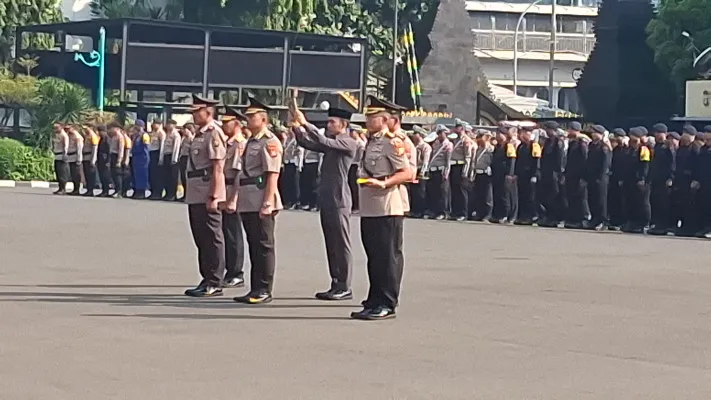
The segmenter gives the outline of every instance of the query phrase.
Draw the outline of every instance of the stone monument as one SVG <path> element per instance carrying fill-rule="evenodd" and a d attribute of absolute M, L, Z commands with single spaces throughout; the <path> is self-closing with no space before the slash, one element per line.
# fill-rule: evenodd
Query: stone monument
<path fill-rule="evenodd" d="M 420 71 L 420 81 L 422 88 L 422 95 L 421 99 L 423 108 L 428 111 L 446 111 L 475 124 L 476 112 L 477 90 L 489 95 L 488 83 L 478 59 L 473 52 L 475 41 L 475 37 L 471 29 L 470 19 L 466 9 L 465 0 L 441 0 L 429 38 L 432 48 Z"/>

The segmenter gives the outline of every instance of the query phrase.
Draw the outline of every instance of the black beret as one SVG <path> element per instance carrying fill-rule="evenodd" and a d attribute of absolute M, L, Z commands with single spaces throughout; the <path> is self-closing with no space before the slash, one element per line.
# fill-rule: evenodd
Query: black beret
<path fill-rule="evenodd" d="M 695 135 L 698 133 L 696 129 L 693 125 L 685 125 L 683 128 L 682 132 L 686 134 Z"/>
<path fill-rule="evenodd" d="M 704 127 L 704 132 L 711 132 L 711 125 L 707 125 L 705 126 Z"/>
<path fill-rule="evenodd" d="M 632 137 L 636 137 L 640 138 L 645 136 L 645 134 L 643 130 L 641 128 L 643 127 L 633 127 L 629 129 L 629 136 Z"/>
<path fill-rule="evenodd" d="M 592 128 L 592 132 L 594 133 L 598 133 L 603 134 L 607 131 L 605 127 L 601 125 L 593 125 Z"/>
<path fill-rule="evenodd" d="M 572 121 L 568 126 L 568 129 L 575 131 L 581 131 L 582 129 L 582 127 L 580 123 L 576 121 Z"/>
<path fill-rule="evenodd" d="M 505 126 L 499 126 L 497 129 L 499 133 L 506 134 L 509 132 L 509 127 Z"/>
<path fill-rule="evenodd" d="M 655 133 L 666 133 L 668 132 L 668 128 L 665 124 L 661 123 L 657 123 L 652 126 L 652 132 Z"/>
<path fill-rule="evenodd" d="M 642 126 L 637 127 L 639 128 L 643 135 L 643 136 L 647 136 L 649 133 L 649 132 L 646 127 Z"/>
<path fill-rule="evenodd" d="M 617 137 L 626 137 L 627 135 L 625 131 L 621 128 L 615 128 L 612 130 L 612 134 Z"/>
<path fill-rule="evenodd" d="M 673 132 L 669 132 L 669 136 L 673 138 L 674 139 L 678 140 L 682 137 L 681 136 L 679 133 L 672 131 Z"/>
<path fill-rule="evenodd" d="M 553 129 L 551 130 L 557 129 L 559 128 L 559 124 L 555 121 L 546 121 L 543 125 L 544 129 Z"/>
<path fill-rule="evenodd" d="M 700 140 L 704 140 L 704 132 L 698 132 L 695 134 L 695 138 Z"/>

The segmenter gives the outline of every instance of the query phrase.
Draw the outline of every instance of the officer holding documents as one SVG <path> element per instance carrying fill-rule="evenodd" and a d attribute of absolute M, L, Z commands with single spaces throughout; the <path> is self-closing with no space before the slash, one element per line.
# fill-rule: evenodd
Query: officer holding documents
<path fill-rule="evenodd" d="M 219 205 L 226 200 L 226 195 L 224 169 L 226 154 L 225 138 L 221 128 L 214 120 L 215 107 L 218 101 L 193 95 L 193 105 L 192 109 L 193 119 L 198 127 L 195 137 L 190 146 L 187 175 L 188 182 L 186 196 L 190 227 L 194 241 L 198 250 L 198 263 L 202 280 L 198 286 L 185 291 L 185 295 L 193 297 L 213 297 L 222 295 L 222 286 L 225 268 L 225 246 L 222 226 L 223 220 Z"/>
<path fill-rule="evenodd" d="M 246 122 L 246 116 L 234 108 L 226 106 L 224 112 L 221 116 L 222 128 L 226 136 L 226 156 L 224 169 L 226 193 L 226 201 L 222 206 L 222 216 L 223 220 L 222 227 L 225 243 L 225 268 L 224 287 L 244 287 L 243 269 L 244 261 L 244 238 L 241 218 L 237 211 L 238 195 L 238 177 L 241 170 L 242 156 L 247 143 L 242 134 L 242 124 Z"/>
<path fill-rule="evenodd" d="M 365 320 L 381 320 L 395 317 L 404 265 L 403 244 L 403 227 L 405 206 L 399 186 L 413 179 L 403 140 L 390 131 L 387 124 L 392 115 L 401 111 L 395 106 L 376 98 L 370 98 L 370 103 L 365 111 L 367 120 L 366 124 L 370 137 L 365 150 L 359 173 L 360 194 L 361 236 L 367 259 L 367 268 L 370 286 L 367 298 L 363 303 L 363 310 L 351 314 L 351 318 Z"/>
<path fill-rule="evenodd" d="M 247 304 L 262 304 L 271 302 L 276 262 L 274 230 L 277 212 L 284 209 L 278 189 L 278 180 L 282 165 L 283 149 L 281 140 L 268 129 L 268 107 L 254 97 L 249 97 L 249 104 L 244 113 L 247 118 L 247 127 L 253 135 L 248 139 L 242 158 L 242 171 L 239 177 L 238 204 L 237 210 L 241 215 L 248 246 L 251 264 L 250 283 L 250 291 L 246 295 L 234 298 L 235 302 Z"/>
<path fill-rule="evenodd" d="M 443 220 L 445 217 L 449 188 L 448 181 L 450 170 L 450 164 L 453 147 L 447 136 L 450 132 L 444 125 L 440 125 L 435 128 L 437 137 L 431 144 L 432 149 L 429 164 L 429 179 L 427 185 L 427 202 L 428 208 L 432 215 L 438 220 Z"/>
<path fill-rule="evenodd" d="M 352 272 L 352 252 L 350 232 L 350 219 L 352 208 L 352 200 L 348 180 L 348 173 L 359 144 L 349 134 L 347 130 L 352 114 L 351 112 L 331 107 L 328 111 L 328 121 L 325 135 L 320 134 L 318 128 L 307 122 L 302 112 L 298 110 L 293 110 L 294 125 L 293 129 L 298 144 L 308 150 L 323 154 L 321 173 L 321 180 L 318 191 L 320 202 L 320 220 L 325 242 L 331 282 L 328 290 L 316 293 L 315 298 L 322 300 L 346 300 L 352 298 L 351 284 Z"/>

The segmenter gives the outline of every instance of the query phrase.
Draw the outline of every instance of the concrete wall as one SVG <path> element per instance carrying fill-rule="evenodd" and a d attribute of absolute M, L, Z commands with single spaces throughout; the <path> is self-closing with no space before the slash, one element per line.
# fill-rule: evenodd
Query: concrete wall
<path fill-rule="evenodd" d="M 549 61 L 529 60 L 520 59 L 518 63 L 518 81 L 539 81 L 548 82 L 549 68 Z M 509 60 L 500 60 L 488 58 L 480 58 L 479 60 L 486 75 L 489 80 L 513 80 L 513 61 Z M 583 67 L 584 63 L 564 61 L 556 61 L 555 67 L 554 76 L 556 82 L 563 82 L 571 84 L 576 83 L 572 76 L 573 69 Z"/>

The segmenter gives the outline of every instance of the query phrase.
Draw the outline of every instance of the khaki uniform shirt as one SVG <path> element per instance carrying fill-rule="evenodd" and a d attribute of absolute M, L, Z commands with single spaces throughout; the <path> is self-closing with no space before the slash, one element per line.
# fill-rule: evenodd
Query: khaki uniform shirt
<path fill-rule="evenodd" d="M 395 132 L 395 136 L 403 141 L 405 149 L 405 156 L 408 161 L 410 167 L 413 174 L 415 174 L 417 169 L 417 165 L 416 148 L 414 144 L 411 140 L 403 130 L 399 130 Z M 404 184 L 399 186 L 401 192 L 405 213 L 410 211 L 409 197 L 407 188 Z"/>
<path fill-rule="evenodd" d="M 455 165 L 464 165 L 466 161 L 470 160 L 472 156 L 472 152 L 474 145 L 470 138 L 464 135 L 459 138 L 454 140 L 450 164 Z"/>
<path fill-rule="evenodd" d="M 226 154 L 224 172 L 227 192 L 231 192 L 232 186 L 238 184 L 237 180 L 242 167 L 242 157 L 247 141 L 243 137 L 238 139 L 228 139 L 226 145 Z"/>
<path fill-rule="evenodd" d="M 100 140 L 99 136 L 95 132 L 91 132 L 84 138 L 83 155 L 83 161 L 89 161 L 95 163 L 96 161 L 94 157 L 98 149 L 98 145 Z"/>
<path fill-rule="evenodd" d="M 416 150 L 417 158 L 416 156 L 417 168 L 420 169 L 425 168 L 429 163 L 432 151 L 432 147 L 427 143 L 423 141 L 416 146 Z"/>
<path fill-rule="evenodd" d="M 284 164 L 294 164 L 298 167 L 302 167 L 305 149 L 299 146 L 295 138 L 293 136 L 287 138 L 285 143 L 284 148 L 283 160 Z"/>
<path fill-rule="evenodd" d="M 73 163 L 82 162 L 83 141 L 83 137 L 78 133 L 69 133 L 68 151 L 67 154 L 69 163 Z"/>
<path fill-rule="evenodd" d="M 180 144 L 181 138 L 179 133 L 176 129 L 170 133 L 166 134 L 164 145 L 164 155 L 170 155 L 172 164 L 178 163 L 179 154 L 180 150 Z"/>
<path fill-rule="evenodd" d="M 305 150 L 304 155 L 304 163 L 309 164 L 315 163 L 319 163 L 321 159 L 322 153 L 317 152 L 309 150 Z"/>
<path fill-rule="evenodd" d="M 380 179 L 392 176 L 399 170 L 405 169 L 410 167 L 405 151 L 405 143 L 394 134 L 384 131 L 372 136 L 366 145 L 359 172 L 359 177 Z M 401 185 L 383 189 L 361 185 L 359 187 L 360 211 L 360 217 L 403 216 L 406 211 Z"/>
<path fill-rule="evenodd" d="M 67 155 L 69 144 L 69 138 L 66 132 L 63 129 L 61 132 L 53 136 L 53 145 L 54 159 L 58 161 L 67 161 L 66 155 Z"/>
<path fill-rule="evenodd" d="M 128 167 L 131 156 L 132 151 L 133 141 L 128 133 L 123 133 L 124 139 L 124 147 L 123 166 Z"/>
<path fill-rule="evenodd" d="M 273 199 L 264 199 L 266 172 L 279 173 L 282 167 L 283 151 L 282 143 L 276 135 L 266 129 L 247 140 L 242 159 L 242 171 L 240 177 L 240 186 L 238 192 L 238 213 L 259 212 L 265 202 L 270 202 L 275 211 L 283 209 L 280 195 L 277 189 Z M 261 183 L 256 182 L 261 179 Z"/>
<path fill-rule="evenodd" d="M 186 157 L 190 155 L 190 147 L 192 139 L 191 138 L 187 136 L 183 136 L 181 139 L 179 156 L 182 157 Z"/>
<path fill-rule="evenodd" d="M 226 145 L 222 130 L 213 120 L 205 126 L 200 128 L 190 146 L 190 152 L 187 171 L 187 183 L 186 204 L 206 204 L 209 200 L 213 161 L 226 159 Z M 222 191 L 220 193 L 216 193 L 217 201 L 225 201 L 226 197 L 226 192 Z"/>
<path fill-rule="evenodd" d="M 353 162 L 354 165 L 360 165 L 360 163 L 362 159 L 365 148 L 366 143 L 364 140 L 360 139 L 356 139 L 356 140 L 358 147 L 357 147 Z"/>
<path fill-rule="evenodd" d="M 429 165 L 430 171 L 444 171 L 447 166 L 447 153 L 452 152 L 453 146 L 451 142 L 447 139 L 441 142 L 437 138 L 432 144 L 432 148 L 431 159 Z"/>
<path fill-rule="evenodd" d="M 162 131 L 155 131 L 150 133 L 151 140 L 149 146 L 149 151 L 159 151 L 161 148 L 161 144 L 164 144 L 165 138 L 165 133 Z"/>

